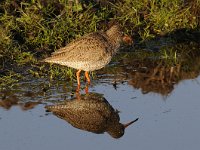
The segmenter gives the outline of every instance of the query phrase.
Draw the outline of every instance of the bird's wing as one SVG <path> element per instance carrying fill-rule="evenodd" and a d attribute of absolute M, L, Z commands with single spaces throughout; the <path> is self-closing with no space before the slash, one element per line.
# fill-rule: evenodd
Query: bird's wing
<path fill-rule="evenodd" d="M 62 60 L 68 61 L 72 61 L 76 60 L 81 61 L 96 61 L 103 58 L 111 47 L 107 38 L 106 39 L 106 35 L 100 32 L 96 32 L 87 35 L 68 44 L 67 46 L 60 49 L 53 53 L 51 57 L 47 58 L 47 60 L 50 59 L 56 61 L 64 61 Z"/>

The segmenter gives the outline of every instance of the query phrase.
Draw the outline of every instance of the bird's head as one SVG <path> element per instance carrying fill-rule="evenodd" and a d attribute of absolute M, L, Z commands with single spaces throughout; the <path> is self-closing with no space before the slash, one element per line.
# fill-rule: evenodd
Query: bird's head
<path fill-rule="evenodd" d="M 115 24 L 111 26 L 106 32 L 106 33 L 109 38 L 113 43 L 114 44 L 119 45 L 120 43 L 124 43 L 130 45 L 134 44 L 133 43 L 133 41 L 131 37 L 123 33 L 121 28 L 119 24 Z"/>
<path fill-rule="evenodd" d="M 125 129 L 132 124 L 138 120 L 138 118 L 136 119 L 135 120 L 130 122 L 126 124 L 117 123 L 110 127 L 107 132 L 108 132 L 108 134 L 112 136 L 114 138 L 119 138 L 123 136 L 125 132 Z"/>

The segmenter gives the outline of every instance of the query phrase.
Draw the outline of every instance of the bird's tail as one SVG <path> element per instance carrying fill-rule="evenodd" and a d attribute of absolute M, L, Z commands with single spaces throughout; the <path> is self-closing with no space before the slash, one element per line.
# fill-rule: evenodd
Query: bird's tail
<path fill-rule="evenodd" d="M 47 105 L 49 106 L 45 106 L 46 111 L 49 112 L 53 112 L 57 110 L 65 109 L 67 106 L 68 105 Z"/>
<path fill-rule="evenodd" d="M 58 105 L 47 105 L 49 106 L 45 106 L 46 111 L 48 112 L 52 112 L 58 109 L 59 108 Z"/>

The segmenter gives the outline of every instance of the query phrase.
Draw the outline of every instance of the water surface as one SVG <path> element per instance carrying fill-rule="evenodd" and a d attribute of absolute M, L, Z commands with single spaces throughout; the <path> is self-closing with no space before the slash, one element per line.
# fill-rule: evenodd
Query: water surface
<path fill-rule="evenodd" d="M 50 150 L 59 149 L 94 149 L 98 150 L 107 149 L 113 149 L 117 150 L 126 149 L 135 149 L 139 150 L 150 149 L 158 149 L 167 150 L 171 149 L 182 150 L 197 150 L 200 146 L 199 140 L 200 136 L 199 132 L 200 128 L 200 96 L 199 57 L 196 57 L 190 61 L 183 60 L 175 65 L 163 65 L 162 60 L 156 61 L 135 60 L 130 57 L 130 59 L 123 59 L 118 61 L 117 65 L 113 62 L 103 70 L 104 74 L 100 71 L 97 78 L 92 80 L 92 84 L 89 88 L 89 92 L 95 92 L 103 95 L 103 96 L 113 108 L 119 110 L 120 122 L 125 123 L 138 118 L 140 119 L 132 125 L 126 128 L 124 136 L 118 139 L 114 139 L 108 134 L 96 134 L 75 128 L 65 121 L 46 111 L 44 107 L 68 99 L 75 96 L 76 83 L 72 88 L 66 81 L 61 81 L 57 85 L 55 80 L 49 87 L 49 81 L 42 79 L 37 79 L 29 78 L 21 82 L 19 86 L 9 91 L 0 91 L 0 149 L 5 150 L 25 150 L 46 149 Z M 80 95 L 84 93 L 84 82 L 83 81 L 82 88 Z"/>
<path fill-rule="evenodd" d="M 8 110 L 0 108 L 0 134 L 1 132 L 0 141 L 1 141 L 0 148 L 9 150 L 20 149 L 52 149 L 71 148 L 76 149 L 80 148 L 89 149 L 104 149 L 102 148 L 111 149 L 109 148 L 118 149 L 127 149 L 131 148 L 140 149 L 185 149 L 197 149 L 200 145 L 199 141 L 200 137 L 199 131 L 200 123 L 200 105 L 199 96 L 200 98 L 199 84 L 200 78 L 193 80 L 187 80 L 182 82 L 176 86 L 174 91 L 170 95 L 166 97 L 153 93 L 143 95 L 140 90 L 136 90 L 125 83 L 119 85 L 116 91 L 111 84 L 100 84 L 90 88 L 90 91 L 94 91 L 99 93 L 103 93 L 105 98 L 107 99 L 112 106 L 120 111 L 121 122 L 126 122 L 139 117 L 139 120 L 133 125 L 126 129 L 125 135 L 119 139 L 114 139 L 107 134 L 96 134 L 76 129 L 66 122 L 50 114 L 46 115 L 44 104 L 39 104 L 33 109 L 24 111 L 18 106 L 14 106 Z"/>

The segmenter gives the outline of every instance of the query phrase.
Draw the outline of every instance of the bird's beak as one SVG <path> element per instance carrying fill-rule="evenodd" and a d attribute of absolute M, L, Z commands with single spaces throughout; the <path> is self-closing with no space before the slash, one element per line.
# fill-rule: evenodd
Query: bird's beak
<path fill-rule="evenodd" d="M 124 35 L 123 38 L 123 42 L 129 45 L 132 45 L 133 44 L 133 40 L 130 36 L 126 35 Z"/>
<path fill-rule="evenodd" d="M 126 124 L 124 124 L 124 128 L 126 128 L 130 125 L 137 121 L 138 121 L 139 118 L 135 119 L 135 120 L 130 122 Z"/>

